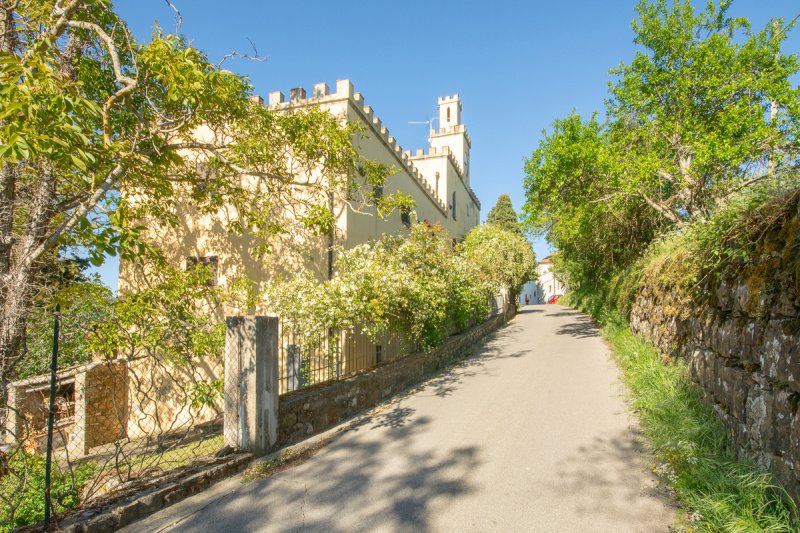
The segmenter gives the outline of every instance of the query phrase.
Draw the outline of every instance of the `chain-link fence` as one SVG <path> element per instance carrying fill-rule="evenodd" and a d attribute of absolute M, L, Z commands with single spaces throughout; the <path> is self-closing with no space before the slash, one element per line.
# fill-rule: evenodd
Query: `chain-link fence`
<path fill-rule="evenodd" d="M 212 460 L 223 446 L 222 429 L 222 356 L 174 358 L 161 357 L 156 353 L 127 358 L 99 355 L 84 363 L 61 368 L 58 364 L 58 343 L 54 347 L 54 371 L 49 374 L 35 375 L 7 383 L 2 416 L 2 447 L 0 451 L 0 532 L 42 521 L 47 513 L 56 520 L 63 513 L 138 490 L 178 469 Z M 54 337 L 60 340 L 70 332 L 58 332 Z M 60 318 L 57 314 L 54 318 L 56 328 Z"/>
<path fill-rule="evenodd" d="M 54 336 L 51 373 L 31 375 L 5 384 L 6 394 L 0 396 L 0 496 L 0 532 L 44 521 L 46 514 L 57 521 L 61 515 L 140 490 L 177 471 L 215 461 L 224 447 L 223 420 L 225 397 L 236 398 L 235 391 L 223 391 L 223 383 L 236 384 L 238 379 L 224 379 L 224 353 L 202 356 L 187 352 L 176 358 L 174 349 L 167 355 L 156 350 L 137 350 L 130 356 L 102 354 L 85 357 L 81 363 L 59 366 L 59 342 L 74 332 L 56 330 Z M 332 331 L 311 340 L 281 323 L 279 333 L 279 389 L 282 394 L 317 384 L 341 379 L 415 352 L 417 347 L 393 325 L 377 335 L 369 335 L 359 327 L 349 331 Z M 504 312 L 502 296 L 491 300 L 489 319 Z M 62 323 L 58 312 L 53 318 L 56 329 Z M 479 323 L 478 317 L 466 326 Z"/>

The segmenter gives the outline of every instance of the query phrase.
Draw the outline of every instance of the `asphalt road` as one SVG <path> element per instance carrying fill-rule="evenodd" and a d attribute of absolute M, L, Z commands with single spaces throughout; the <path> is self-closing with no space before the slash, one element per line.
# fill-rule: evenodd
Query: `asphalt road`
<path fill-rule="evenodd" d="M 127 531 L 270 532 L 310 531 L 329 532 L 381 531 L 446 532 L 478 531 L 649 532 L 668 531 L 676 511 L 647 469 L 651 459 L 641 445 L 608 349 L 587 317 L 568 308 L 552 305 L 527 307 L 470 358 L 415 391 L 365 417 L 302 464 L 265 479 L 246 483 L 236 477 L 129 527 Z"/>

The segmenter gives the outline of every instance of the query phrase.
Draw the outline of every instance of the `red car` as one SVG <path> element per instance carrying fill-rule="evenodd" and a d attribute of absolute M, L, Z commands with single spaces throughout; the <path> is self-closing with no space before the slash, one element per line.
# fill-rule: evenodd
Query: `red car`
<path fill-rule="evenodd" d="M 553 304 L 557 303 L 561 295 L 560 295 L 557 294 L 550 297 L 547 302 L 549 304 Z"/>

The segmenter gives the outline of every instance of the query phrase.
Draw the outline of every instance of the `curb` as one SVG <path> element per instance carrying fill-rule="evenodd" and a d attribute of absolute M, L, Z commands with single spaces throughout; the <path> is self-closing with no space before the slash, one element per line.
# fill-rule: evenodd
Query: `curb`
<path fill-rule="evenodd" d="M 114 504 L 100 512 L 100 514 L 89 519 L 83 519 L 83 514 L 71 516 L 64 521 L 70 523 L 59 526 L 58 531 L 73 533 L 99 533 L 112 532 L 174 504 L 190 496 L 203 491 L 215 482 L 240 472 L 252 462 L 253 456 L 248 453 L 233 454 L 225 461 L 151 491 Z"/>

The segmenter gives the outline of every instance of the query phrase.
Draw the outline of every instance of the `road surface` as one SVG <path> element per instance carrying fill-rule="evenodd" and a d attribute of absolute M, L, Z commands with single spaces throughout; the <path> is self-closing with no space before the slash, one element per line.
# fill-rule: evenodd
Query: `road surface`
<path fill-rule="evenodd" d="M 128 527 L 127 531 L 226 532 L 345 532 L 366 531 L 453 532 L 516 531 L 549 532 L 667 532 L 676 510 L 647 468 L 652 461 L 641 445 L 616 368 L 596 328 L 586 316 L 560 305 L 528 306 L 471 357 L 415 391 L 366 416 L 302 464 L 265 479 L 246 483 L 237 477 Z"/>

